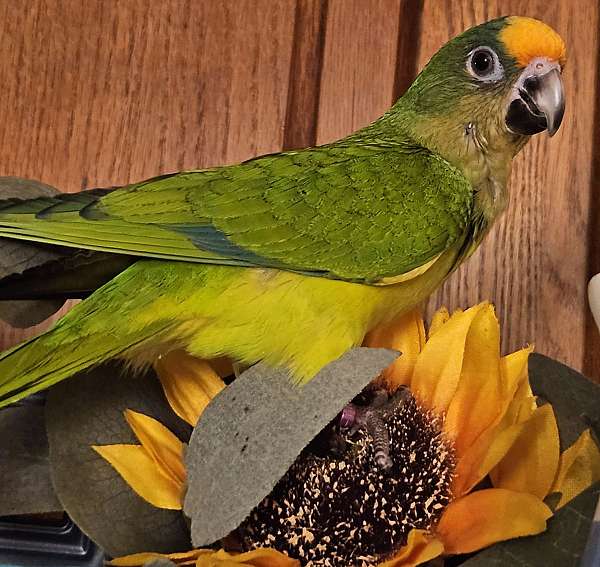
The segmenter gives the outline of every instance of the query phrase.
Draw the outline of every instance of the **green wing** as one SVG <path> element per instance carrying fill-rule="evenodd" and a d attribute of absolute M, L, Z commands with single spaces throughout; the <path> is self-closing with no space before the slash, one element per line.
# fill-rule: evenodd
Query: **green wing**
<path fill-rule="evenodd" d="M 426 264 L 464 236 L 470 223 L 473 195 L 472 188 L 462 174 L 441 158 L 420 147 L 382 143 L 340 144 L 261 157 L 238 165 L 168 175 L 111 191 L 91 191 L 29 201 L 7 201 L 0 204 L 0 236 L 141 256 L 230 265 L 273 267 L 352 281 L 371 283 L 406 273 Z"/>

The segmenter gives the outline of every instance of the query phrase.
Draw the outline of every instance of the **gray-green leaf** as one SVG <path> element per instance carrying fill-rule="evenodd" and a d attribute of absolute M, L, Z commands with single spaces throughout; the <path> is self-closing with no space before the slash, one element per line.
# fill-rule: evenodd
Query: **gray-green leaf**
<path fill-rule="evenodd" d="M 63 510 L 57 498 L 52 485 L 43 407 L 36 405 L 4 408 L 0 413 L 0 516 L 34 514 Z"/>
<path fill-rule="evenodd" d="M 395 352 L 382 349 L 356 348 L 324 368 L 306 386 L 298 387 L 290 382 L 288 374 L 284 370 L 275 371 L 263 365 L 251 367 L 212 401 L 202 415 L 192 435 L 186 457 L 188 487 L 183 510 L 191 519 L 192 541 L 196 547 L 207 545 L 225 536 L 237 527 L 255 506 L 268 494 L 311 440 L 373 379 L 399 355 Z"/>
<path fill-rule="evenodd" d="M 30 242 L 2 239 L 2 245 L 0 249 L 0 279 L 12 274 L 20 274 L 27 269 L 44 264 L 61 256 L 59 249 Z M 0 318 L 14 327 L 25 328 L 41 322 L 60 309 L 65 301 L 59 300 L 23 300 L 21 301 L 0 301 Z M 59 192 L 53 187 L 37 181 L 13 177 L 0 177 L 0 200 L 12 198 L 27 199 L 42 197 L 50 197 L 55 195 Z"/>
<path fill-rule="evenodd" d="M 156 376 L 151 371 L 143 376 L 127 376 L 118 364 L 101 366 L 87 373 L 77 375 L 53 387 L 49 392 L 46 410 L 46 417 L 53 479 L 57 494 L 66 511 L 82 530 L 111 555 L 116 556 L 152 550 L 163 553 L 185 550 L 190 546 L 188 530 L 182 512 L 156 508 L 139 497 L 113 468 L 92 449 L 90 445 L 101 445 L 138 442 L 125 420 L 123 413 L 128 408 L 156 418 L 182 439 L 189 435 L 189 427 L 173 414 L 166 402 Z"/>

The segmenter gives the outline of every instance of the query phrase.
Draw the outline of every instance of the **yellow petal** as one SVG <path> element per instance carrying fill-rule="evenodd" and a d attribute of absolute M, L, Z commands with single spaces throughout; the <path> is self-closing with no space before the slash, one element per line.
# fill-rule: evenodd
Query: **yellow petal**
<path fill-rule="evenodd" d="M 446 307 L 442 307 L 435 312 L 432 318 L 431 323 L 428 330 L 428 340 L 449 320 L 450 316 L 448 309 Z"/>
<path fill-rule="evenodd" d="M 503 419 L 507 424 L 512 424 L 524 422 L 531 418 L 537 409 L 536 397 L 533 394 L 528 380 L 524 380 L 518 387 L 513 398 L 510 402 Z"/>
<path fill-rule="evenodd" d="M 520 435 L 500 463 L 491 471 L 490 476 L 495 487 L 529 493 L 543 500 L 547 496 L 553 483 L 558 468 L 560 449 L 558 428 L 551 404 L 547 404 L 536 409 L 531 418 L 526 422 Z"/>
<path fill-rule="evenodd" d="M 163 554 L 151 552 L 140 553 L 119 557 L 107 562 L 107 565 L 118 567 L 143 567 L 145 563 L 157 559 L 168 559 L 179 565 L 193 564 L 199 556 L 207 554 L 214 554 L 213 550 L 195 549 L 187 552 L 167 554 Z"/>
<path fill-rule="evenodd" d="M 136 445 L 119 445 L 93 446 L 91 447 L 112 465 L 134 491 L 141 497 L 156 507 L 170 509 L 182 509 L 181 499 L 183 487 L 161 472 L 153 460 L 143 447 Z"/>
<path fill-rule="evenodd" d="M 528 362 L 530 354 L 534 351 L 533 346 L 529 346 L 501 358 L 500 365 L 500 369 L 506 388 L 508 399 L 512 399 L 519 388 L 523 383 L 528 381 Z"/>
<path fill-rule="evenodd" d="M 392 559 L 380 564 L 380 567 L 415 567 L 439 556 L 444 552 L 444 547 L 441 541 L 424 530 L 413 529 L 409 533 L 407 542 Z"/>
<path fill-rule="evenodd" d="M 381 379 L 389 390 L 393 391 L 402 385 L 410 386 L 412 374 L 416 360 L 425 343 L 425 332 L 423 320 L 419 310 L 413 310 L 388 324 L 377 327 L 366 336 L 364 345 L 369 347 L 388 348 L 399 351 L 401 355 L 395 362 L 382 372 Z"/>
<path fill-rule="evenodd" d="M 469 492 L 503 459 L 525 427 L 525 423 L 517 423 L 507 427 L 502 423 L 484 432 L 466 451 L 458 460 L 456 467 L 452 491 L 455 497 L 459 497 Z"/>
<path fill-rule="evenodd" d="M 480 304 L 464 312 L 454 312 L 450 318 L 431 338 L 425 345 L 415 364 L 411 385 L 411 389 L 421 404 L 428 408 L 435 409 L 441 413 L 445 412 L 456 391 L 459 382 L 463 361 L 466 338 L 472 322 L 476 316 L 487 304 Z"/>
<path fill-rule="evenodd" d="M 272 549 L 257 549 L 252 551 L 240 554 L 231 554 L 221 550 L 210 554 L 199 557 L 196 563 L 196 567 L 238 567 L 242 565 L 257 567 L 300 567 L 300 561 L 290 558 L 284 554 Z"/>
<path fill-rule="evenodd" d="M 211 400 L 225 387 L 224 383 L 207 362 L 196 358 L 178 349 L 160 357 L 155 366 L 167 399 L 176 414 L 191 425 L 195 426 L 200 415 Z"/>
<path fill-rule="evenodd" d="M 500 328 L 492 304 L 485 304 L 472 320 L 465 342 L 463 364 L 457 389 L 449 404 L 443 428 L 454 438 L 456 454 L 460 457 L 466 450 L 484 431 L 498 422 L 502 411 L 508 405 L 505 386 L 502 379 L 500 368 Z"/>
<path fill-rule="evenodd" d="M 173 433 L 157 420 L 143 414 L 127 409 L 125 415 L 127 421 L 144 448 L 154 460 L 163 473 L 179 484 L 183 484 L 186 479 L 186 474 L 183 459 L 183 444 Z"/>
<path fill-rule="evenodd" d="M 468 492 L 487 475 L 505 456 L 509 450 L 522 433 L 526 424 L 537 408 L 526 374 L 507 409 L 498 424 L 484 431 L 458 459 L 453 486 L 453 492 L 456 498 Z"/>
<path fill-rule="evenodd" d="M 436 530 L 438 537 L 443 541 L 445 554 L 456 554 L 473 552 L 498 542 L 518 537 L 537 534 L 545 530 L 547 519 L 552 516 L 551 510 L 539 499 L 531 495 L 503 489 L 488 489 L 476 491 L 450 503 L 444 512 Z"/>
<path fill-rule="evenodd" d="M 563 493 L 556 509 L 562 507 L 590 486 L 600 480 L 600 450 L 592 438 L 589 430 L 585 430 L 573 445 L 561 455 L 559 469 L 550 492 L 558 492 Z"/>

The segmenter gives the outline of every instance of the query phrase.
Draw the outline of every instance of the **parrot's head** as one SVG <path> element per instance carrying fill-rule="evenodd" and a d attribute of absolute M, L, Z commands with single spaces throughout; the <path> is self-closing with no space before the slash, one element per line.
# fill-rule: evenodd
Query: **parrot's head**
<path fill-rule="evenodd" d="M 469 29 L 449 42 L 438 51 L 397 104 L 404 117 L 403 122 L 417 139 L 464 169 L 473 168 L 472 174 L 476 176 L 483 161 L 495 163 L 501 170 L 503 161 L 510 164 L 511 159 L 532 135 L 545 131 L 552 137 L 560 127 L 565 107 L 563 86 L 561 76 L 566 57 L 565 44 L 559 35 L 545 23 L 531 18 L 513 16 L 500 18 Z"/>

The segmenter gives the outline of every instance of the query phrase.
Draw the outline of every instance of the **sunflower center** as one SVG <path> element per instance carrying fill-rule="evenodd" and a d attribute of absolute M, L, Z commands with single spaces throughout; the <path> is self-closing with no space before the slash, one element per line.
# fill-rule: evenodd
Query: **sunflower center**
<path fill-rule="evenodd" d="M 405 544 L 411 528 L 428 529 L 434 525 L 451 498 L 450 487 L 455 463 L 451 444 L 442 433 L 442 420 L 419 406 L 410 395 L 405 402 L 385 414 L 392 466 L 384 471 L 375 464 L 375 448 L 371 436 L 363 429 L 351 437 L 346 433 L 344 437 L 348 449 L 341 455 L 331 453 L 323 457 L 306 452 L 300 456 L 270 494 L 253 511 L 238 531 L 245 549 L 272 547 L 300 560 L 303 565 L 352 566 L 364 567 L 374 565 L 390 556 Z"/>

